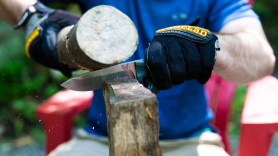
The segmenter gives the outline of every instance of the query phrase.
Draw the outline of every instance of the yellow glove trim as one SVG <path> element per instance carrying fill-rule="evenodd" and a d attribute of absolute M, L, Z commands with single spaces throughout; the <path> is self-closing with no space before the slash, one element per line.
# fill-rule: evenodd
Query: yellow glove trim
<path fill-rule="evenodd" d="M 37 28 L 39 27 L 35 28 L 31 34 L 29 36 L 26 41 L 25 46 L 25 53 L 28 58 L 31 58 L 29 49 L 31 44 L 35 38 L 39 35 L 39 28 Z"/>
<path fill-rule="evenodd" d="M 179 26 L 174 26 L 161 29 L 157 30 L 156 33 L 163 33 L 165 31 L 173 30 L 184 31 L 188 31 L 193 33 L 201 37 L 206 37 L 210 32 L 209 30 L 195 26 L 183 25 Z"/>

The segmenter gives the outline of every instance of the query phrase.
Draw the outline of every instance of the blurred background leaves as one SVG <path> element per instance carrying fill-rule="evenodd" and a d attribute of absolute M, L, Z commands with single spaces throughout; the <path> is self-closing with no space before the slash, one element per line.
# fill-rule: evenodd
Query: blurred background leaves
<path fill-rule="evenodd" d="M 274 50 L 276 57 L 278 54 L 278 12 L 278 8 L 277 10 L 278 5 L 278 1 L 272 0 L 253 0 L 255 1 L 254 5 L 254 9 L 255 11 L 259 16 L 262 22 L 264 30 L 269 41 Z M 277 78 L 278 74 L 277 64 L 276 62 L 276 67 L 274 72 L 273 75 L 275 75 Z"/>
<path fill-rule="evenodd" d="M 33 142 L 35 141 L 40 143 L 38 144 L 43 144 L 44 140 L 43 130 L 39 121 L 36 120 L 35 115 L 35 111 L 38 105 L 53 94 L 62 89 L 59 84 L 65 81 L 67 78 L 63 76 L 60 72 L 48 69 L 29 59 L 25 56 L 24 47 L 24 33 L 19 30 L 14 30 L 13 27 L 7 24 L 0 19 L 0 151 L 8 147 L 6 143 L 14 144 L 20 140 L 25 143 L 26 139 L 20 139 L 23 138 L 27 138 L 27 143 Z M 70 10 L 71 12 L 78 13 L 78 7 L 75 5 L 62 5 L 58 3 L 50 7 L 61 8 L 66 10 Z M 78 118 L 78 122 L 85 122 Z"/>
<path fill-rule="evenodd" d="M 37 106 L 40 103 L 45 99 L 56 92 L 61 89 L 58 84 L 65 79 L 63 76 L 56 72 L 49 70 L 44 67 L 39 65 L 33 61 L 31 61 L 24 55 L 24 34 L 20 31 L 16 31 L 10 26 L 1 21 L 0 22 L 0 86 L 0 142 L 9 140 L 29 134 L 40 129 L 40 126 L 36 120 L 34 113 Z"/>

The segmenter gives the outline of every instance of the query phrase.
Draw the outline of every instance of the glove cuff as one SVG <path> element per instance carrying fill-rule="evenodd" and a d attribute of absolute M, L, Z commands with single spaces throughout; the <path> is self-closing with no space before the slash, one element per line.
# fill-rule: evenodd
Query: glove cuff
<path fill-rule="evenodd" d="M 195 26 L 185 25 L 178 25 L 180 26 L 175 26 L 169 27 L 162 29 L 156 31 L 155 36 L 175 36 L 189 40 L 196 43 L 202 43 L 206 44 L 208 42 L 212 39 L 212 34 L 209 30 Z"/>
<path fill-rule="evenodd" d="M 41 3 L 40 2 L 36 2 L 35 4 L 28 7 L 24 12 L 21 18 L 18 23 L 14 26 L 14 29 L 18 29 L 22 27 L 25 27 L 28 22 L 32 16 L 36 13 L 40 13 L 40 14 L 52 12 L 53 10 L 47 7 Z"/>

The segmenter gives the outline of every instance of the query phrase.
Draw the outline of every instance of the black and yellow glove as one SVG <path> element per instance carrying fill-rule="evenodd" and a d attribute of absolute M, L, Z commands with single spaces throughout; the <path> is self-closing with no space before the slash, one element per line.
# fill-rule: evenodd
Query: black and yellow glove
<path fill-rule="evenodd" d="M 28 7 L 28 8 L 24 13 L 21 20 L 19 22 L 15 27 L 16 29 L 24 26 L 25 32 L 25 51 L 27 56 L 44 65 L 45 66 L 61 71 L 65 76 L 70 76 L 73 69 L 69 69 L 68 66 L 61 63 L 59 61 L 56 49 L 56 37 L 60 30 L 67 26 L 76 24 L 79 19 L 79 17 L 63 11 L 51 9 L 45 6 L 42 3 L 38 2 L 32 6 Z"/>
<path fill-rule="evenodd" d="M 186 80 L 190 80 L 194 79 L 198 80 L 202 84 L 206 83 L 210 77 L 215 63 L 216 51 L 220 50 L 217 36 L 212 33 L 208 30 L 194 26 L 185 25 L 181 26 L 175 26 L 157 30 L 149 46 L 145 51 L 145 63 L 147 67 L 148 71 L 151 76 L 151 80 L 158 89 L 168 89 L 173 85 L 182 83 Z"/>

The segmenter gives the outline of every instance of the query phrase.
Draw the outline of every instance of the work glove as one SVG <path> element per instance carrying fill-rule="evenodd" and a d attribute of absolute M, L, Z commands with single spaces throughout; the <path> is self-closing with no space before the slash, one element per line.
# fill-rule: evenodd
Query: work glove
<path fill-rule="evenodd" d="M 167 89 L 174 85 L 183 83 L 186 80 L 191 80 L 195 79 L 202 84 L 206 83 L 210 77 L 215 63 L 216 51 L 219 51 L 220 49 L 217 36 L 212 33 L 208 30 L 195 26 L 185 25 L 180 26 L 175 26 L 157 30 L 153 38 L 148 47 L 145 51 L 145 63 L 150 76 L 151 81 L 157 89 Z"/>
<path fill-rule="evenodd" d="M 25 30 L 25 52 L 28 57 L 33 59 L 43 65 L 60 71 L 66 76 L 70 77 L 73 69 L 71 69 L 66 65 L 59 62 L 56 46 L 57 40 L 57 35 L 61 29 L 65 28 L 64 27 L 76 24 L 79 19 L 79 17 L 63 11 L 51 9 L 45 6 L 42 3 L 38 2 L 32 6 L 28 7 L 28 8 L 24 13 L 21 20 L 19 22 L 15 27 L 15 30 L 23 26 Z"/>

